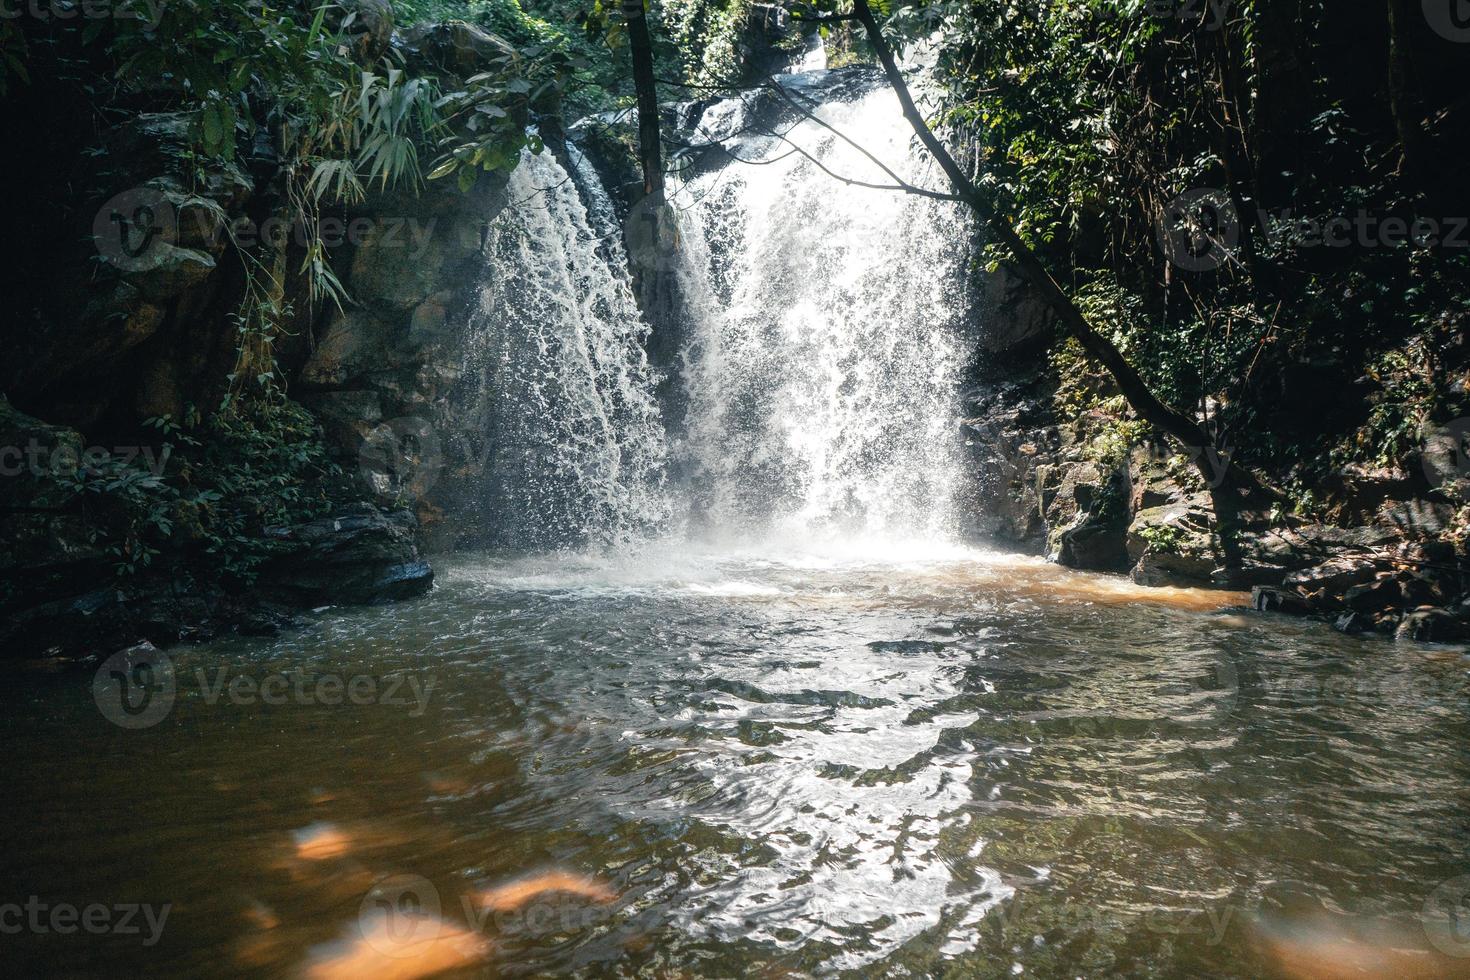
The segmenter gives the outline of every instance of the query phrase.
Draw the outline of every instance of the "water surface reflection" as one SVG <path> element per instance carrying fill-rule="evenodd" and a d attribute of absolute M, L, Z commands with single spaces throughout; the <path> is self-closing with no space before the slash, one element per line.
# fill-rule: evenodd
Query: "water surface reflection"
<path fill-rule="evenodd" d="M 729 977 L 854 971 L 867 975 L 1303 975 L 1301 963 L 1375 963 L 1369 952 L 1397 948 L 1422 975 L 1470 975 L 1453 951 L 1456 877 L 1470 873 L 1465 826 L 1470 776 L 1463 653 L 1342 637 L 1318 625 L 1241 612 L 1239 595 L 1144 589 L 1023 559 L 965 550 L 855 554 L 690 553 L 686 548 L 627 560 L 462 558 L 448 564 L 433 595 L 400 606 L 319 611 L 301 633 L 170 650 L 178 691 L 165 719 L 143 730 L 122 730 L 98 712 L 87 674 L 27 672 L 11 677 L 4 721 L 11 759 L 5 895 L 57 904 L 169 903 L 161 940 L 28 929 L 3 941 L 24 968 L 79 975 L 227 973 L 331 977 L 566 973 Z"/>

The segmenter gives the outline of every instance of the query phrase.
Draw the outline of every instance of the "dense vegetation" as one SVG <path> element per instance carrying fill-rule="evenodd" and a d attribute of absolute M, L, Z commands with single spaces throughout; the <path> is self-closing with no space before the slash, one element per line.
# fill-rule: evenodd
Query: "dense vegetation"
<path fill-rule="evenodd" d="M 1403 0 L 1343 7 L 1318 0 L 1197 4 L 1110 0 L 874 4 L 895 47 L 924 42 L 936 55 L 943 110 L 932 119 L 995 205 L 1163 402 L 1205 426 L 1215 446 L 1274 485 L 1278 506 L 1326 514 L 1344 467 L 1410 469 L 1426 427 L 1466 414 L 1464 329 L 1470 305 L 1470 201 L 1454 170 L 1468 143 L 1460 74 L 1465 49 Z M 590 112 L 632 107 L 621 6 L 596 0 L 364 0 L 340 4 L 176 1 L 158 7 L 159 17 L 29 18 L 0 21 L 0 80 L 36 144 L 7 163 L 9 186 L 39 190 L 18 203 L 20 226 L 36 229 L 17 270 L 17 351 L 46 345 L 57 323 L 86 313 L 57 299 L 50 265 L 91 261 L 99 291 L 116 273 L 78 251 L 76 238 L 133 149 L 113 137 L 135 120 L 170 120 L 169 201 L 232 234 L 216 189 L 234 180 L 306 238 L 292 247 L 232 240 L 222 260 L 231 264 L 232 367 L 208 387 L 208 398 L 170 417 L 89 419 L 97 429 L 143 429 L 187 462 L 166 475 L 85 470 L 78 477 L 108 517 L 95 522 L 125 571 L 145 565 L 188 524 L 232 576 L 249 578 L 262 526 L 329 507 L 331 470 L 312 422 L 286 396 L 276 354 L 321 309 L 351 303 L 320 227 L 378 192 L 418 192 L 439 180 L 469 190 L 480 174 L 509 171 L 524 148 L 541 149 L 536 129 Z M 653 6 L 662 98 L 751 81 L 744 30 L 752 6 L 742 0 L 674 0 Z M 1116 455 L 1147 432 L 1073 341 L 1052 348 L 1059 409 L 1082 420 L 1101 455 Z M 488 69 L 465 76 L 427 55 L 413 25 L 452 19 L 480 25 L 500 46 Z M 872 57 L 841 2 L 793 7 L 796 19 L 819 19 L 839 60 Z M 65 399 L 11 370 L 6 393 L 31 392 L 33 406 Z"/>
<path fill-rule="evenodd" d="M 1200 4 L 1121 2 L 1015 4 L 980 0 L 962 5 L 919 4 L 897 12 L 898 37 L 937 36 L 946 99 L 944 121 L 954 139 L 975 149 L 978 173 L 1028 244 L 1042 252 L 1095 322 L 1102 323 L 1164 401 L 1203 420 L 1224 451 L 1289 481 L 1297 505 L 1308 506 L 1346 465 L 1404 466 L 1427 426 L 1464 414 L 1462 334 L 1470 306 L 1470 236 L 1465 235 L 1466 193 L 1447 164 L 1465 149 L 1466 111 L 1455 82 L 1464 47 L 1436 34 L 1416 4 L 1332 4 L 1313 2 Z M 1056 363 L 1074 383 L 1077 411 L 1095 408 L 1077 387 L 1077 349 L 1070 343 L 1055 352 Z"/>

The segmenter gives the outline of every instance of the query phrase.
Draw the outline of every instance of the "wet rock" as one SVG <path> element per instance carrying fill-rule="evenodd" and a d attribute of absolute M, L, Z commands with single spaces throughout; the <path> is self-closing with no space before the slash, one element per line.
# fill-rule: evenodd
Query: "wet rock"
<path fill-rule="evenodd" d="M 1417 609 L 1406 614 L 1399 623 L 1395 633 L 1396 638 L 1427 642 L 1456 642 L 1470 639 L 1470 624 L 1464 616 L 1441 608 Z"/>
<path fill-rule="evenodd" d="M 981 277 L 978 285 L 976 332 L 981 349 L 991 356 L 1020 359 L 1045 347 L 1055 333 L 1056 325 L 1055 314 L 1048 305 L 1039 299 L 1034 289 L 1007 264 L 1002 263 L 996 270 Z"/>
<path fill-rule="evenodd" d="M 362 443 L 383 419 L 382 398 L 377 392 L 361 390 L 302 393 L 300 401 L 321 422 L 328 445 L 339 450 L 347 465 L 355 465 L 355 457 Z"/>
<path fill-rule="evenodd" d="M 1378 563 L 1371 559 L 1343 556 L 1330 559 L 1315 566 L 1290 573 L 1284 579 L 1285 585 L 1296 590 L 1313 603 L 1329 608 L 1338 607 L 1349 588 L 1371 581 L 1379 569 Z"/>
<path fill-rule="evenodd" d="M 1252 606 L 1259 612 L 1279 612 L 1292 615 L 1308 615 L 1312 611 L 1310 605 L 1294 590 L 1275 587 L 1258 586 L 1252 589 Z"/>
<path fill-rule="evenodd" d="M 1198 499 L 1186 499 L 1179 502 L 1144 510 L 1135 515 L 1127 530 L 1127 552 L 1134 564 L 1130 575 L 1137 584 L 1148 586 L 1176 586 L 1189 587 L 1208 586 L 1219 563 L 1213 532 L 1213 516 Z"/>
<path fill-rule="evenodd" d="M 411 59 L 424 61 L 458 76 L 466 77 L 494 69 L 499 65 L 518 57 L 514 47 L 506 40 L 465 22 L 453 20 L 439 23 L 426 23 L 413 26 L 400 36 L 399 44 Z"/>
<path fill-rule="evenodd" d="M 174 298 L 188 290 L 200 285 L 214 272 L 216 265 L 214 258 L 207 252 L 160 242 L 151 251 L 148 267 L 129 273 L 128 280 L 151 302 L 159 302 Z"/>
<path fill-rule="evenodd" d="M 288 528 L 270 528 L 266 534 L 281 545 L 285 553 L 270 562 L 261 573 L 262 593 L 300 606 L 325 602 L 363 604 L 407 598 L 425 593 L 432 585 L 433 571 L 420 557 L 414 536 L 416 520 L 409 511 L 383 512 L 369 504 L 360 504 L 345 508 L 336 515 Z"/>
<path fill-rule="evenodd" d="M 974 391 L 969 398 L 971 417 L 965 424 L 967 450 L 977 471 L 978 500 L 967 510 L 977 534 L 1014 546 L 1042 552 L 1047 544 L 1047 517 L 1041 500 L 1044 493 L 1052 500 L 1060 478 L 1056 453 L 1064 443 L 1045 406 L 1022 385 L 995 385 Z"/>
<path fill-rule="evenodd" d="M 1149 587 L 1170 587 L 1195 588 L 1209 585 L 1214 567 L 1213 560 L 1162 552 L 1158 553 L 1148 553 L 1140 557 L 1131 570 L 1130 576 L 1135 583 Z"/>
<path fill-rule="evenodd" d="M 301 380 L 308 386 L 333 387 L 341 386 L 371 371 L 392 368 L 400 362 L 395 347 L 396 331 L 390 323 L 371 313 L 359 310 L 338 313 L 333 320 L 301 373 Z"/>
<path fill-rule="evenodd" d="M 353 57 L 362 64 L 370 64 L 386 52 L 392 41 L 394 26 L 394 14 L 389 0 L 339 0 L 328 8 L 328 14 L 325 22 L 328 28 L 340 31 L 353 52 Z"/>
<path fill-rule="evenodd" d="M 1399 583 L 1390 577 L 1349 587 L 1344 594 L 1343 602 L 1349 609 L 1364 613 L 1377 612 L 1391 608 L 1401 601 L 1402 595 Z"/>
<path fill-rule="evenodd" d="M 1211 582 L 1217 587 L 1234 590 L 1247 590 L 1262 586 L 1280 586 L 1287 571 L 1279 566 L 1259 563 L 1248 560 L 1236 567 L 1217 566 L 1211 573 Z"/>
<path fill-rule="evenodd" d="M 1122 527 L 1085 523 L 1079 526 L 1064 529 L 1057 536 L 1055 559 L 1059 564 L 1072 568 L 1101 571 L 1121 571 L 1129 568 L 1129 558 L 1126 546 L 1126 533 Z"/>
<path fill-rule="evenodd" d="M 1383 506 L 1377 516 L 1383 523 L 1392 527 L 1406 538 L 1434 538 L 1444 534 L 1454 527 L 1456 508 L 1448 503 L 1415 499 L 1391 502 Z"/>
<path fill-rule="evenodd" d="M 1375 620 L 1363 612 L 1347 612 L 1337 617 L 1333 622 L 1334 629 L 1345 634 L 1354 635 L 1371 631 L 1375 625 Z"/>
<path fill-rule="evenodd" d="M 7 610 L 0 619 L 0 647 L 7 655 L 18 656 L 41 653 L 103 652 L 121 647 L 140 638 L 128 614 L 123 595 L 116 587 L 104 586 L 83 593 Z"/>

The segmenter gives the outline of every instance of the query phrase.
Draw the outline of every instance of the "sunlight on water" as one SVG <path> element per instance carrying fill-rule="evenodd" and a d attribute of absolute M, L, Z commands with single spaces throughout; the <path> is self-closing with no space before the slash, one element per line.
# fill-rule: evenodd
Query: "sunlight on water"
<path fill-rule="evenodd" d="M 317 612 L 302 631 L 172 651 L 180 693 L 167 719 L 145 731 L 121 731 L 98 712 L 85 678 L 25 674 L 1 724 L 19 762 L 10 775 L 11 878 L 49 896 L 175 903 L 158 945 L 109 945 L 109 968 L 173 977 L 236 970 L 271 976 L 660 974 L 672 966 L 698 976 L 953 973 L 978 976 L 1106 974 L 1293 976 L 1321 949 L 1344 963 L 1385 963 L 1380 936 L 1435 965 L 1417 917 L 1437 884 L 1454 881 L 1464 768 L 1466 660 L 1457 650 L 1427 654 L 1344 638 L 1317 624 L 1241 615 L 1229 594 L 1143 590 L 1125 581 L 959 546 L 728 549 L 659 543 L 631 554 L 467 555 L 443 563 L 435 593 L 407 604 Z M 209 695 L 216 672 L 258 683 L 271 676 L 366 678 L 392 697 L 234 701 Z M 88 949 L 55 935 L 18 962 L 69 975 L 100 975 Z M 1313 925 L 1282 902 L 1295 893 L 1361 918 Z"/>
<path fill-rule="evenodd" d="M 622 250 L 605 232 L 611 205 L 598 187 L 588 205 L 556 158 L 527 156 L 511 181 L 512 205 L 495 228 L 467 372 L 498 454 L 483 497 L 524 552 L 455 555 L 438 561 L 434 593 L 396 606 L 313 610 L 301 628 L 270 638 L 233 636 L 167 653 L 178 687 L 161 722 L 137 732 L 110 722 L 86 677 L 16 672 L 1 724 L 9 752 L 6 878 L 52 900 L 169 904 L 157 945 L 108 936 L 104 954 L 52 932 L 15 951 L 15 975 L 378 978 L 575 975 L 668 977 L 903 976 L 1464 976 L 1463 962 L 1442 956 L 1465 894 L 1466 662 L 1462 650 L 1416 651 L 1337 635 L 1320 624 L 1245 615 L 1243 594 L 1141 587 L 959 542 L 954 514 L 966 490 L 955 397 L 969 354 L 960 329 L 964 226 L 926 201 L 834 186 L 799 157 L 696 179 L 685 274 L 698 303 L 682 371 L 688 411 L 672 437 L 665 432 Z M 903 122 L 882 91 L 820 108 L 917 181 Z M 871 177 L 870 164 L 807 122 L 791 133 L 834 168 Z M 739 125 L 739 106 L 710 106 L 709 126 Z M 683 499 L 692 499 L 688 533 L 673 533 Z M 740 147 L 759 158 L 774 148 L 751 136 Z"/>
<path fill-rule="evenodd" d="M 462 418 L 479 419 L 494 450 L 482 495 L 506 541 L 522 547 L 552 547 L 585 541 L 614 544 L 666 523 L 671 505 L 662 488 L 666 450 L 661 412 L 652 394 L 653 379 L 642 346 L 649 331 L 634 301 L 618 236 L 608 224 L 611 207 L 600 187 L 592 183 L 581 190 L 550 150 L 536 155 L 525 151 L 506 188 L 509 204 L 490 227 L 479 306 L 471 322 L 465 364 L 475 408 L 461 408 Z M 581 195 L 593 195 L 590 209 Z"/>

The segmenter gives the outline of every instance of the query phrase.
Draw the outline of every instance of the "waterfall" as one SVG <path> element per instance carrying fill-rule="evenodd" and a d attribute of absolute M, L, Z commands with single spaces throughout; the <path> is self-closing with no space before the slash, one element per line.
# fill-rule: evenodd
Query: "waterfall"
<path fill-rule="evenodd" d="M 709 108 L 699 129 L 719 138 L 738 161 L 693 178 L 672 197 L 686 219 L 683 259 L 707 288 L 687 290 L 694 298 L 683 361 L 686 409 L 678 452 L 690 485 L 694 524 L 709 535 L 786 541 L 824 539 L 945 540 L 956 532 L 955 503 L 964 488 L 958 394 L 969 352 L 962 338 L 969 229 L 957 206 L 905 193 L 844 184 L 833 175 L 874 185 L 895 183 L 867 154 L 885 162 L 903 181 L 942 187 L 925 157 L 910 150 L 912 134 L 890 89 L 879 87 L 846 99 L 828 99 L 780 138 L 752 132 L 748 109 L 736 99 Z"/>
<path fill-rule="evenodd" d="M 662 416 L 652 393 L 655 379 L 643 351 L 647 331 L 628 283 L 627 266 L 611 206 L 599 185 L 584 180 L 580 188 L 553 152 L 526 153 L 508 181 L 508 204 L 489 228 L 484 278 L 470 330 L 465 370 L 477 381 L 478 416 L 486 430 L 492 453 L 483 497 L 495 511 L 486 521 L 502 542 L 521 547 L 561 547 L 590 543 L 616 546 L 661 528 L 669 514 L 663 489 L 666 451 Z"/>
<path fill-rule="evenodd" d="M 965 491 L 958 395 L 969 353 L 962 328 L 969 227 L 953 203 L 848 183 L 893 184 L 874 156 L 911 185 L 939 185 L 886 87 L 852 91 L 853 73 L 782 76 L 813 96 L 815 118 L 800 120 L 777 137 L 752 124 L 754 110 L 738 97 L 706 107 L 698 131 L 718 139 L 731 160 L 670 187 L 681 233 L 643 241 L 631 216 L 632 268 L 612 202 L 576 146 L 568 146 L 566 167 L 552 152 L 525 153 L 508 186 L 509 203 L 490 229 L 485 275 L 467 357 L 493 457 L 484 495 L 500 543 L 537 548 L 599 543 L 618 546 L 687 529 L 696 538 L 742 544 L 943 541 L 955 537 L 957 498 Z M 676 283 L 682 335 L 665 417 L 655 393 L 661 380 L 646 356 L 649 329 L 633 297 L 634 272 Z"/>

